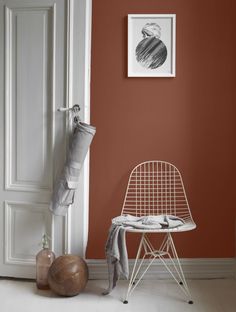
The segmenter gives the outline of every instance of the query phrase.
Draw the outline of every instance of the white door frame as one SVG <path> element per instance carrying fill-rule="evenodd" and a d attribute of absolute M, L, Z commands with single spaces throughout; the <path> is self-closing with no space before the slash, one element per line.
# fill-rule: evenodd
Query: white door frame
<path fill-rule="evenodd" d="M 71 107 L 75 104 L 79 104 L 81 109 L 80 114 L 81 119 L 86 123 L 90 123 L 90 71 L 91 49 L 91 34 L 92 12 L 92 0 L 81 0 L 77 1 L 73 0 L 68 0 L 67 5 L 68 18 L 67 25 L 67 84 L 66 97 L 67 101 L 66 106 Z M 64 240 L 65 238 L 64 246 L 65 252 L 68 253 L 78 254 L 83 257 L 85 257 L 88 235 L 88 221 L 89 199 L 89 152 L 84 163 L 83 169 L 80 177 L 79 188 L 75 196 L 75 201 L 72 207 L 69 208 L 68 214 L 64 221 Z M 79 19 L 75 17 L 75 12 L 79 12 Z M 67 128 L 69 128 L 69 124 L 67 123 Z"/>

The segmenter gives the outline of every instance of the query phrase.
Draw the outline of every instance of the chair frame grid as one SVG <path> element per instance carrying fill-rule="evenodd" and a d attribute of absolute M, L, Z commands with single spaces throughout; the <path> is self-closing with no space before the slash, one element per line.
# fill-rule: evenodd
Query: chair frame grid
<path fill-rule="evenodd" d="M 185 221 L 193 221 L 181 174 L 175 166 L 165 161 L 146 161 L 136 166 L 131 172 L 128 183 L 122 208 L 121 215 L 129 214 L 137 216 L 149 215 L 172 214 L 181 218 Z"/>
<path fill-rule="evenodd" d="M 192 218 L 181 174 L 175 166 L 165 161 L 146 161 L 136 166 L 131 172 L 128 183 L 122 208 L 121 215 L 131 214 L 138 217 L 150 215 L 173 215 L 182 219 L 185 225 L 180 227 L 169 229 L 150 230 L 128 229 L 128 232 L 142 233 L 133 268 L 129 281 L 127 292 L 125 298 L 124 303 L 128 303 L 129 297 L 140 282 L 154 261 L 158 258 L 181 289 L 188 300 L 188 303 L 192 304 L 191 296 L 177 252 L 174 243 L 171 232 L 188 231 L 194 229 L 196 226 Z M 148 237 L 148 233 L 160 233 L 165 232 L 164 238 L 158 249 L 154 248 Z M 145 258 L 150 260 L 146 268 L 142 270 Z M 143 256 L 140 258 L 141 253 Z"/>

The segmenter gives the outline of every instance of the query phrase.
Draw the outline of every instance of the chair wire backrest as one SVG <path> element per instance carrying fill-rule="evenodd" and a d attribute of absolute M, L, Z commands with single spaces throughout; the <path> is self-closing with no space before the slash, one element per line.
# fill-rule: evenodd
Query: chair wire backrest
<path fill-rule="evenodd" d="M 157 215 L 175 215 L 187 221 L 192 221 L 192 218 L 182 179 L 180 172 L 174 165 L 164 161 L 146 161 L 136 166 L 132 171 L 130 175 L 122 210 L 122 215 L 128 214 L 136 216 Z"/>

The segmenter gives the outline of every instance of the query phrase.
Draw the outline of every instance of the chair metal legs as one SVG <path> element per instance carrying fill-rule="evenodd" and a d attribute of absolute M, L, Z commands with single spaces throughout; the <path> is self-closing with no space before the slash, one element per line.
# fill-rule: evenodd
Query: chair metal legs
<path fill-rule="evenodd" d="M 177 254 L 173 239 L 170 233 L 167 233 L 164 238 L 159 249 L 158 250 L 154 249 L 148 237 L 147 233 L 143 233 L 141 238 L 133 268 L 130 279 L 125 299 L 122 303 L 128 303 L 129 297 L 134 290 L 138 285 L 154 261 L 155 259 L 159 258 L 167 270 L 171 275 L 174 279 L 185 295 L 187 299 L 189 304 L 192 304 L 191 295 L 183 272 L 180 261 Z M 142 268 L 144 263 L 144 259 L 149 259 L 149 263 L 143 271 Z M 140 257 L 142 250 L 143 254 L 141 258 Z M 176 259 L 174 262 L 174 258 Z"/>

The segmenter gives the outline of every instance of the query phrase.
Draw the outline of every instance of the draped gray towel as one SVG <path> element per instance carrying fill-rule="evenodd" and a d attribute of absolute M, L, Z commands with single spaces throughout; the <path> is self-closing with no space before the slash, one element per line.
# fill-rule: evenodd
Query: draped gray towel
<path fill-rule="evenodd" d="M 109 285 L 107 289 L 103 292 L 103 296 L 109 294 L 116 285 L 121 275 L 127 279 L 128 279 L 129 275 L 128 255 L 126 245 L 126 238 L 125 236 L 126 232 L 125 228 L 120 225 L 112 224 L 109 230 L 109 233 L 105 248 L 107 260 L 108 268 L 108 273 Z"/>
<path fill-rule="evenodd" d="M 83 122 L 79 122 L 73 132 L 72 136 L 70 140 L 69 149 L 67 155 L 66 161 L 63 169 L 61 175 L 56 183 L 53 191 L 52 198 L 49 209 L 53 214 L 62 216 L 66 215 L 68 208 L 74 201 L 74 197 L 75 191 L 78 186 L 78 181 L 79 175 L 81 171 L 83 163 L 91 143 L 96 131 L 96 128 Z"/>

